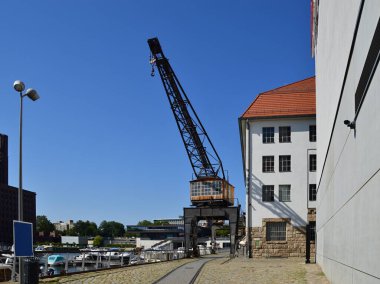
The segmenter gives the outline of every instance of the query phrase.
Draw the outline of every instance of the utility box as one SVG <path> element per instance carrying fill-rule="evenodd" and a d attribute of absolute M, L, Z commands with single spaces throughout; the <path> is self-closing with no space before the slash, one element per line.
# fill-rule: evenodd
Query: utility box
<path fill-rule="evenodd" d="M 23 269 L 24 275 L 22 283 L 23 284 L 38 284 L 39 282 L 39 263 L 37 258 L 26 258 L 23 263 L 24 265 L 24 271 Z"/>
<path fill-rule="evenodd" d="M 234 187 L 230 183 L 223 179 L 219 178 L 208 177 L 190 181 L 190 198 L 193 206 L 199 206 L 220 205 L 227 206 L 234 206 Z"/>

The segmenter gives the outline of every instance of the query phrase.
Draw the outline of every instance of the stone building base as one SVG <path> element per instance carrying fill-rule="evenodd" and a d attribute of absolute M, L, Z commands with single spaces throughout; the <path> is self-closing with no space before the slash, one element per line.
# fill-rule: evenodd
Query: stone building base
<path fill-rule="evenodd" d="M 253 257 L 306 257 L 306 226 L 297 227 L 291 225 L 291 222 L 289 218 L 265 218 L 262 222 L 262 227 L 253 227 L 251 230 L 251 236 L 252 244 L 251 242 L 252 253 Z M 286 240 L 282 241 L 266 241 L 266 222 L 286 222 Z M 311 240 L 311 259 L 314 259 L 315 255 L 315 242 Z"/>

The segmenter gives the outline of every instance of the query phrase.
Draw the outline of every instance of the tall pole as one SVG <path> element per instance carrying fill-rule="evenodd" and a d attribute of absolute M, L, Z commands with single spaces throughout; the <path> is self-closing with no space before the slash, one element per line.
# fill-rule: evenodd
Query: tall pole
<path fill-rule="evenodd" d="M 23 82 L 19 80 L 16 80 L 13 85 L 13 87 L 20 95 L 20 116 L 19 139 L 19 178 L 18 201 L 18 221 L 23 221 L 24 217 L 23 210 L 24 212 L 23 201 L 23 197 L 22 174 L 22 142 L 23 110 L 23 98 L 26 96 L 33 101 L 39 100 L 39 96 L 36 90 L 30 88 L 23 94 L 24 89 L 25 91 L 25 86 Z M 20 283 L 24 283 L 23 263 L 23 258 L 19 256 L 19 279 Z M 16 250 L 14 253 L 14 258 L 13 271 L 15 271 L 16 255 Z"/>
<path fill-rule="evenodd" d="M 20 93 L 20 117 L 19 138 L 19 184 L 18 205 L 18 219 L 19 221 L 23 221 L 23 197 L 22 176 L 22 135 L 23 113 L 23 96 L 21 91 Z M 23 269 L 23 258 L 19 256 L 19 282 L 21 283 L 25 282 L 23 280 L 24 276 Z"/>
<path fill-rule="evenodd" d="M 20 94 L 20 117 L 19 136 L 19 181 L 18 210 L 18 219 L 19 221 L 23 221 L 23 197 L 22 178 L 22 134 L 23 114 L 23 97 L 21 92 Z"/>

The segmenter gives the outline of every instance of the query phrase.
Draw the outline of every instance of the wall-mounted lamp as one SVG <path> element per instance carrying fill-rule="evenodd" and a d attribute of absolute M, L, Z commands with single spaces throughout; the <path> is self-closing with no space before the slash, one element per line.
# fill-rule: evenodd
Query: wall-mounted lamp
<path fill-rule="evenodd" d="M 356 126 L 355 121 L 344 120 L 344 124 L 351 129 L 355 129 Z"/>

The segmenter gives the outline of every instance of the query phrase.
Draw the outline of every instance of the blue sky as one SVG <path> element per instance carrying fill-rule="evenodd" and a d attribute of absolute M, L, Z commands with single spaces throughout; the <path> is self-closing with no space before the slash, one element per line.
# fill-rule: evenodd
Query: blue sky
<path fill-rule="evenodd" d="M 258 93 L 314 75 L 314 61 L 311 56 L 310 39 L 310 2 L 305 0 L 285 1 L 274 0 L 260 1 L 234 1 L 220 0 L 200 1 L 48 0 L 30 1 L 1 0 L 0 6 L 0 133 L 9 135 L 9 178 L 11 186 L 18 186 L 18 142 L 19 98 L 11 86 L 16 79 L 23 80 L 27 86 L 37 89 L 41 97 L 38 102 L 24 101 L 24 187 L 37 193 L 37 215 L 47 215 L 51 221 L 77 219 L 96 221 L 111 220 L 132 224 L 143 219 L 172 218 L 182 215 L 183 207 L 189 205 L 189 181 L 192 175 L 192 170 L 174 120 L 159 76 L 150 77 L 148 38 L 158 36 L 164 51 L 198 114 L 221 158 L 240 201 L 244 204 L 244 186 L 238 124 L 238 118 L 250 104 Z"/>

